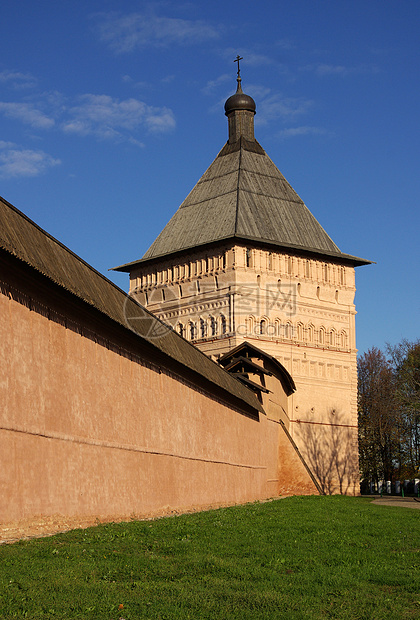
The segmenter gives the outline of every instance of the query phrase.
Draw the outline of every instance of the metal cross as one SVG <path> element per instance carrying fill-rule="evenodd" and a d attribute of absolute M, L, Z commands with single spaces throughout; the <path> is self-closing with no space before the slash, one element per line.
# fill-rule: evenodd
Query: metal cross
<path fill-rule="evenodd" d="M 244 59 L 238 55 L 237 55 L 236 59 L 233 61 L 238 63 L 238 67 L 237 74 L 238 78 L 240 78 L 240 68 L 239 61 Z"/>

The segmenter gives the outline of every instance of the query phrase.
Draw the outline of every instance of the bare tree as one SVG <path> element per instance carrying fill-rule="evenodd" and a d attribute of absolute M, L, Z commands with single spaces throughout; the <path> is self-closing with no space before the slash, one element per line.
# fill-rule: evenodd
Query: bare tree
<path fill-rule="evenodd" d="M 404 341 L 393 347 L 387 345 L 387 351 L 390 356 L 395 378 L 395 401 L 400 413 L 401 425 L 401 451 L 399 465 L 401 472 L 401 477 L 412 478 L 419 475 L 420 465 L 420 340 L 413 342 Z"/>
<path fill-rule="evenodd" d="M 373 347 L 358 360 L 359 397 L 358 403 L 359 441 L 359 465 L 362 479 L 378 482 L 382 480 L 392 480 L 396 463 L 401 453 L 401 438 L 402 421 L 396 401 L 396 387 L 395 374 L 392 367 L 381 350 Z"/>

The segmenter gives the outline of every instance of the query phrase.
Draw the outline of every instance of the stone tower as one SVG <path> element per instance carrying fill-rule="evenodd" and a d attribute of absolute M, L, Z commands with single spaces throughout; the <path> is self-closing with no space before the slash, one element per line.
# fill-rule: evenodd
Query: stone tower
<path fill-rule="evenodd" d="M 245 342 L 275 359 L 290 373 L 296 388 L 282 408 L 281 419 L 325 492 L 358 493 L 357 389 L 355 330 L 355 267 L 370 262 L 341 252 L 283 176 L 254 137 L 255 101 L 242 92 L 239 70 L 237 92 L 226 101 L 225 112 L 228 119 L 228 141 L 160 234 L 141 259 L 114 269 L 130 273 L 130 292 L 139 302 L 213 359 L 226 359 L 226 354 Z M 276 404 L 276 392 L 265 388 L 265 408 Z"/>

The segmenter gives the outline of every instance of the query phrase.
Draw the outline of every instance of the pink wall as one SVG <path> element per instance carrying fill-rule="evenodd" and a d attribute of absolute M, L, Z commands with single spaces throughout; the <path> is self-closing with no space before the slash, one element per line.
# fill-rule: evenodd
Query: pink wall
<path fill-rule="evenodd" d="M 0 296 L 0 337 L 3 351 L 0 361 L 0 520 L 5 522 L 38 515 L 125 516 L 155 513 L 167 508 L 178 509 L 257 500 L 283 493 L 317 493 L 316 489 L 279 425 L 262 415 L 254 419 L 208 393 L 199 385 L 193 385 L 170 369 L 155 366 L 148 353 L 144 358 L 122 349 L 114 331 L 110 339 L 103 325 L 94 323 L 88 312 L 76 314 L 55 289 L 49 298 L 46 285 L 26 287 L 25 281 L 14 278 L 13 282 L 3 283 Z"/>

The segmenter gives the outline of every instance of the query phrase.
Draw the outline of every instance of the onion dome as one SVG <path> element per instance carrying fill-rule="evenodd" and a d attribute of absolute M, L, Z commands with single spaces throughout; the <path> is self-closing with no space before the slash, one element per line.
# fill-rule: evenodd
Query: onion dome
<path fill-rule="evenodd" d="M 225 104 L 225 115 L 228 116 L 231 112 L 239 110 L 244 110 L 252 112 L 254 115 L 256 112 L 256 105 L 254 100 L 250 96 L 243 93 L 241 86 L 241 79 L 239 76 L 237 79 L 238 84 L 236 93 L 228 98 Z"/>

